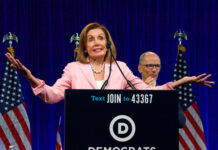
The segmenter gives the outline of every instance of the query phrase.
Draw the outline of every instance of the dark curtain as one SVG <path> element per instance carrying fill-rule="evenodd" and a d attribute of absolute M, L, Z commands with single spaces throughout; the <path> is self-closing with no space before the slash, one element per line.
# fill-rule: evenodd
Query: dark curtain
<path fill-rule="evenodd" d="M 186 48 L 186 58 L 190 75 L 197 75 L 204 72 L 213 74 L 211 79 L 217 81 L 218 67 L 218 42 L 218 2 L 214 0 L 184 0 L 180 1 L 160 0 L 78 0 L 0 0 L 0 36 L 1 40 L 4 35 L 9 32 L 16 34 L 19 39 L 19 44 L 13 44 L 15 51 L 15 56 L 21 60 L 32 72 L 35 76 L 46 81 L 47 84 L 51 85 L 61 76 L 64 66 L 73 60 L 73 51 L 76 45 L 70 43 L 70 36 L 76 32 L 80 33 L 83 27 L 90 22 L 98 22 L 105 25 L 109 30 L 115 43 L 117 49 L 118 59 L 127 63 L 136 76 L 140 76 L 137 70 L 139 55 L 145 51 L 153 51 L 159 54 L 162 61 L 162 69 L 160 74 L 158 83 L 163 83 L 172 80 L 173 70 L 177 55 L 177 47 L 178 41 L 173 38 L 174 33 L 180 28 L 186 32 L 188 36 L 188 41 L 183 40 L 183 44 Z M 31 132 L 33 149 L 44 150 L 50 150 L 55 149 L 56 131 L 58 124 L 59 116 L 64 114 L 64 100 L 57 104 L 47 104 L 43 102 L 38 98 L 34 96 L 28 82 L 20 75 L 22 84 L 22 88 L 31 125 Z M 218 109 L 217 94 L 218 88 L 216 85 L 211 89 L 194 84 L 194 91 L 198 104 L 204 128 L 208 149 L 213 150 L 218 148 L 217 142 L 218 136 Z M 4 54 L 6 53 L 8 44 L 0 42 L 0 69 L 1 73 L 6 61 Z M 63 124 L 61 133 L 63 145 Z"/>

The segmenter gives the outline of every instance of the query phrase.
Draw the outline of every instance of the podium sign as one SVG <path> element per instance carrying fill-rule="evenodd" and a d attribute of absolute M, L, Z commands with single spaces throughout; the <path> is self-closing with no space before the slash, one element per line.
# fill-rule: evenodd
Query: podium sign
<path fill-rule="evenodd" d="M 66 90 L 65 95 L 65 149 L 68 150 L 174 150 L 178 149 L 178 98 L 177 91 L 166 91 L 122 90 Z"/>

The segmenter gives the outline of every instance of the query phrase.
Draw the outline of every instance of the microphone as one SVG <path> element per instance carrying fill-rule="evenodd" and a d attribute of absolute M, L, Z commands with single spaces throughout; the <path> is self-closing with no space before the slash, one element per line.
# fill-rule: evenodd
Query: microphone
<path fill-rule="evenodd" d="M 130 81 L 126 78 L 121 69 L 115 58 L 112 53 L 111 46 L 111 41 L 108 40 L 106 45 L 107 49 L 109 49 L 111 54 L 110 63 L 110 71 L 107 79 L 103 84 L 101 88 L 101 90 L 105 88 L 108 83 L 109 78 L 111 74 L 112 58 L 113 58 L 122 75 L 125 79 L 130 87 L 134 90 L 136 90 L 136 89 Z"/>
<path fill-rule="evenodd" d="M 108 82 L 109 79 L 111 74 L 112 67 L 111 63 L 112 65 L 112 52 L 111 47 L 111 43 L 108 39 L 106 46 L 106 48 L 110 50 L 111 55 L 110 59 L 110 63 L 109 74 L 107 79 L 103 84 L 101 88 L 102 91 L 106 86 L 107 86 Z"/>

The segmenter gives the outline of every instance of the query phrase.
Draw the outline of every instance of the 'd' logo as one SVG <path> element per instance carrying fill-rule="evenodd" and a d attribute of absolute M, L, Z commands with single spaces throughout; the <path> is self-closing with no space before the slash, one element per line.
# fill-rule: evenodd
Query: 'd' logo
<path fill-rule="evenodd" d="M 128 141 L 134 136 L 136 129 L 135 123 L 134 122 L 129 116 L 123 115 L 119 115 L 112 119 L 111 124 L 110 122 L 109 130 L 112 137 L 116 140 L 120 142 L 124 142 Z"/>

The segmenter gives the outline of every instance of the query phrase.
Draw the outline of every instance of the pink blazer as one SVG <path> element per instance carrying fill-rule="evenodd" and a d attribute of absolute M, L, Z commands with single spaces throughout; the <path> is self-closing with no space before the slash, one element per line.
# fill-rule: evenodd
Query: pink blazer
<path fill-rule="evenodd" d="M 54 103 L 58 102 L 63 99 L 64 99 L 64 95 L 65 89 L 97 89 L 96 81 L 95 81 L 94 77 L 90 64 L 83 64 L 79 62 L 74 62 L 67 64 L 67 65 L 64 69 L 64 73 L 63 73 L 61 78 L 59 78 L 53 86 L 47 86 L 43 80 L 40 80 L 41 84 L 35 88 L 32 88 L 34 94 L 38 96 L 44 101 L 47 103 Z M 147 85 L 139 78 L 133 75 L 131 71 L 124 62 L 118 61 L 118 63 L 123 72 L 126 77 L 136 88 L 137 89 L 141 89 L 168 90 L 172 90 L 171 82 L 168 83 L 161 86 L 152 87 Z M 110 78 L 108 82 L 108 84 L 105 89 L 131 89 L 122 75 L 119 70 L 115 63 L 113 63 L 112 66 L 112 70 Z M 105 80 L 106 80 L 108 76 L 109 72 L 109 68 L 110 64 L 106 62 L 105 67 L 104 81 Z"/>

